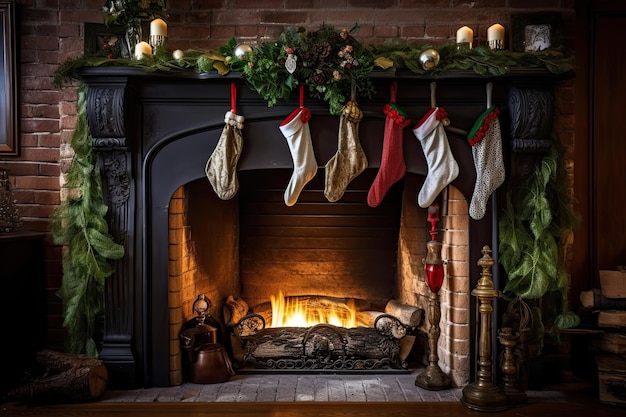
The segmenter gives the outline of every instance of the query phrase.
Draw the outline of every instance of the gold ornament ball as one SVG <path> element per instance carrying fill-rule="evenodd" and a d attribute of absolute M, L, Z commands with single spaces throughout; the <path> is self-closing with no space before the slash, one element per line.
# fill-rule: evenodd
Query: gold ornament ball
<path fill-rule="evenodd" d="M 418 59 L 421 67 L 427 71 L 434 69 L 438 65 L 440 60 L 440 56 L 438 52 L 434 49 L 426 49 L 420 54 Z"/>
<path fill-rule="evenodd" d="M 235 47 L 235 48 L 233 52 L 236 57 L 240 59 L 244 57 L 246 53 L 252 52 L 252 48 L 250 45 L 244 44 L 240 44 Z"/>
<path fill-rule="evenodd" d="M 178 49 L 174 51 L 173 52 L 173 58 L 177 60 L 183 59 L 184 53 L 182 50 Z"/>

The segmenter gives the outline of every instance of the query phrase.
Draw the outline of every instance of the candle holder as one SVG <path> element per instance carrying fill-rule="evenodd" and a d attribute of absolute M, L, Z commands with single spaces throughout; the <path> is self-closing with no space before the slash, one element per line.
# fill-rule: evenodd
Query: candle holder
<path fill-rule="evenodd" d="M 167 37 L 163 35 L 158 34 L 156 35 L 151 34 L 149 37 L 149 43 L 151 47 L 155 50 L 165 46 L 167 39 Z"/>
<path fill-rule="evenodd" d="M 482 269 L 481 275 L 476 288 L 472 291 L 472 295 L 478 298 L 480 318 L 479 353 L 478 363 L 477 380 L 463 388 L 461 402 L 468 408 L 479 411 L 492 412 L 501 411 L 507 409 L 507 399 L 502 389 L 492 382 L 492 343 L 491 336 L 492 330 L 493 300 L 499 296 L 499 291 L 495 289 L 490 270 L 495 262 L 490 255 L 491 249 L 485 245 L 482 249 L 483 256 L 479 259 L 478 264 Z"/>
<path fill-rule="evenodd" d="M 451 384 L 450 378 L 443 372 L 438 364 L 439 359 L 437 350 L 440 333 L 440 326 L 439 326 L 441 315 L 439 299 L 439 291 L 443 283 L 445 273 L 443 266 L 444 262 L 441 257 L 442 243 L 435 240 L 437 233 L 436 228 L 436 224 L 439 220 L 438 211 L 438 205 L 434 204 L 428 208 L 428 217 L 427 221 L 431 223 L 431 239 L 427 244 L 427 257 L 423 260 L 425 271 L 425 278 L 430 290 L 429 298 L 428 319 L 430 326 L 428 333 L 429 354 L 428 358 L 429 364 L 425 370 L 416 377 L 415 385 L 428 390 L 440 390 L 449 388 Z"/>
<path fill-rule="evenodd" d="M 502 371 L 503 388 L 507 401 L 508 407 L 516 407 L 528 404 L 528 398 L 526 393 L 517 388 L 517 380 L 516 376 L 518 368 L 515 353 L 515 349 L 520 338 L 520 334 L 510 327 L 502 327 L 498 334 L 498 339 L 503 348 L 500 366 Z"/>
<path fill-rule="evenodd" d="M 487 42 L 489 48 L 493 50 L 503 50 L 504 48 L 502 39 L 492 39 Z"/>

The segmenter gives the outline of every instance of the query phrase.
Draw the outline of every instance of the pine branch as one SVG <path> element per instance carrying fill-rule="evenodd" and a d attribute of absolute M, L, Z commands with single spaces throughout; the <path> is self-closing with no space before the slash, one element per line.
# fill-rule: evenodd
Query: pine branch
<path fill-rule="evenodd" d="M 56 244 L 64 245 L 63 264 L 63 280 L 58 294 L 63 302 L 63 324 L 68 329 L 69 341 L 69 352 L 74 353 L 85 353 L 95 357 L 97 353 L 95 337 L 97 320 L 104 312 L 104 291 L 105 279 L 114 272 L 108 261 L 120 259 L 125 255 L 123 246 L 115 243 L 108 233 L 108 226 L 104 217 L 108 209 L 104 203 L 100 175 L 97 165 L 97 157 L 93 151 L 86 121 L 86 88 L 83 84 L 78 91 L 78 117 L 72 140 L 72 147 L 75 153 L 67 174 L 65 187 L 71 190 L 70 195 L 55 211 L 51 217 L 51 232 Z"/>

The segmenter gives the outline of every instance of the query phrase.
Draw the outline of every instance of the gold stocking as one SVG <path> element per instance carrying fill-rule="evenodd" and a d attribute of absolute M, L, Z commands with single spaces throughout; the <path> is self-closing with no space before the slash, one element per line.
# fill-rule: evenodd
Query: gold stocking
<path fill-rule="evenodd" d="M 327 163 L 325 167 L 325 187 L 324 196 L 331 202 L 335 202 L 341 199 L 346 189 L 350 182 L 367 168 L 368 164 L 367 158 L 361 146 L 359 138 L 359 123 L 363 116 L 362 112 L 355 101 L 352 100 L 343 107 L 340 118 L 338 137 L 338 148 L 337 152 Z"/>

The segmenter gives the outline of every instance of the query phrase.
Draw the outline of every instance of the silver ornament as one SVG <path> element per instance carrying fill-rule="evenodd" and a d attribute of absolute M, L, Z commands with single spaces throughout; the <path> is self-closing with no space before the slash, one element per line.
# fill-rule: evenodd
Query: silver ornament
<path fill-rule="evenodd" d="M 434 69 L 438 65 L 440 60 L 440 56 L 438 52 L 434 49 L 426 49 L 420 54 L 418 59 L 421 67 L 427 71 Z"/>
<path fill-rule="evenodd" d="M 240 59 L 244 57 L 246 53 L 252 52 L 252 48 L 250 45 L 244 44 L 240 44 L 235 47 L 235 48 L 233 52 L 236 57 Z"/>

